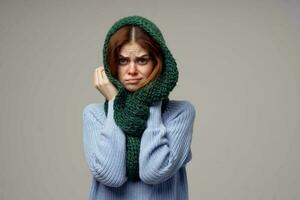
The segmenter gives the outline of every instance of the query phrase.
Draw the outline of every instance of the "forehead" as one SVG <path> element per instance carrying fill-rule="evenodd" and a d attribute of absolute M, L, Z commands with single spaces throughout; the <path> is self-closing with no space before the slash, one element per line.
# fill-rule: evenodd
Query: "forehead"
<path fill-rule="evenodd" d="M 120 54 L 123 56 L 141 56 L 147 53 L 148 52 L 137 43 L 133 42 L 123 45 L 120 51 Z"/>

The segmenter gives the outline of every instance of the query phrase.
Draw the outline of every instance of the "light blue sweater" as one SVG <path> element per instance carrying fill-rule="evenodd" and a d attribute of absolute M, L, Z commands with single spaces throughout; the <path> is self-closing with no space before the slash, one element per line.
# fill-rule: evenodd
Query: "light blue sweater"
<path fill-rule="evenodd" d="M 86 106 L 83 111 L 83 135 L 84 153 L 87 164 L 91 174 L 92 183 L 90 189 L 89 200 L 188 200 L 188 183 L 185 165 L 192 159 L 191 146 L 193 127 L 195 116 L 195 110 L 192 104 L 188 101 L 170 100 L 165 112 L 161 116 L 161 101 L 154 104 L 150 108 L 150 115 L 147 123 L 147 127 L 142 135 L 140 148 L 139 163 L 139 175 L 141 180 L 137 182 L 132 181 L 126 177 L 126 151 L 125 136 L 121 129 L 116 125 L 113 117 L 114 113 L 113 106 L 114 98 L 108 102 L 108 110 L 107 117 L 105 116 L 104 103 L 93 103 Z"/>

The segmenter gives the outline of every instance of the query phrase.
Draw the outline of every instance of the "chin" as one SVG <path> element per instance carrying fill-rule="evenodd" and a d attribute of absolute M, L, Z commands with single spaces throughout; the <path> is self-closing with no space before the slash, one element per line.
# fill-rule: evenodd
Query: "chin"
<path fill-rule="evenodd" d="M 125 86 L 126 90 L 128 90 L 130 92 L 134 92 L 138 90 L 139 89 L 141 88 L 138 86 L 127 86 L 126 88 Z"/>
<path fill-rule="evenodd" d="M 138 90 L 138 88 L 126 87 L 126 90 L 130 92 L 134 92 Z"/>

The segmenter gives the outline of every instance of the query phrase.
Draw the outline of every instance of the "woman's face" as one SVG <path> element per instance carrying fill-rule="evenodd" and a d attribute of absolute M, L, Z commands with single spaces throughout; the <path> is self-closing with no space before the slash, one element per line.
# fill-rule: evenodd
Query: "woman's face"
<path fill-rule="evenodd" d="M 153 70 L 153 63 L 148 52 L 144 49 L 137 43 L 133 41 L 122 46 L 119 57 L 118 62 L 118 78 L 127 90 L 133 92 L 137 90 L 142 87 Z"/>

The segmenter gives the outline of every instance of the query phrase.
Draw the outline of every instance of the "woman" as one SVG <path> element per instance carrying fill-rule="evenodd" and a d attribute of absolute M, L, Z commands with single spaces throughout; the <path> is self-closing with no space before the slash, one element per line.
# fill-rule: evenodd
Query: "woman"
<path fill-rule="evenodd" d="M 103 59 L 104 67 L 101 66 L 94 71 L 94 85 L 107 100 L 103 103 L 95 103 L 87 105 L 83 111 L 83 134 L 85 158 L 92 175 L 92 183 L 89 196 L 89 200 L 122 199 L 139 200 L 160 199 L 164 200 L 173 199 L 188 200 L 188 185 L 185 164 L 191 160 L 191 146 L 195 109 L 189 101 L 169 100 L 168 96 L 177 83 L 178 77 L 177 65 L 165 42 L 160 30 L 152 21 L 140 16 L 129 16 L 118 20 L 113 25 L 107 33 L 103 49 Z"/>

